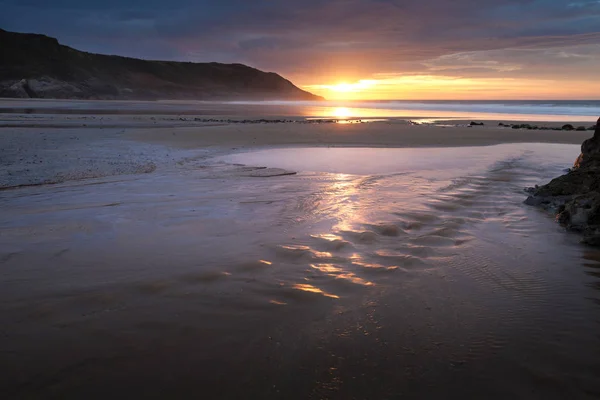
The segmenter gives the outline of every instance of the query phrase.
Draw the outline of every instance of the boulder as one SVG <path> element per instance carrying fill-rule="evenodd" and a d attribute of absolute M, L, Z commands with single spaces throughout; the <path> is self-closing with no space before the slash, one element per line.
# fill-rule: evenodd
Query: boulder
<path fill-rule="evenodd" d="M 478 122 L 471 121 L 469 125 L 472 126 L 482 126 L 485 124 L 482 122 L 478 123 Z"/>
<path fill-rule="evenodd" d="M 561 129 L 564 130 L 568 130 L 570 131 L 575 129 L 573 125 L 569 124 L 564 124 L 566 125 L 563 125 Z"/>
<path fill-rule="evenodd" d="M 531 195 L 526 199 L 525 204 L 542 207 L 556 213 L 558 222 L 562 224 L 567 230 L 581 232 L 584 238 L 583 242 L 590 245 L 600 246 L 600 117 L 595 127 L 594 136 L 584 141 L 581 147 L 581 153 L 575 162 L 573 168 L 566 174 L 554 179 L 548 184 L 537 187 L 530 191 Z"/>
<path fill-rule="evenodd" d="M 596 191 L 590 191 L 588 193 L 576 196 L 570 201 L 560 208 L 557 217 L 558 221 L 569 229 L 583 232 L 590 226 L 600 226 L 600 192 Z"/>

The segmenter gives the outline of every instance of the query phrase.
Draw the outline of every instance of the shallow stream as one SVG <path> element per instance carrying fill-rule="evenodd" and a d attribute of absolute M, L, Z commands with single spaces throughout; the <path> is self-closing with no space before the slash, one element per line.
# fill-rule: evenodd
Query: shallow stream
<path fill-rule="evenodd" d="M 562 173 L 577 156 L 578 146 L 524 144 L 469 148 L 421 149 L 327 148 L 270 149 L 190 162 L 176 169 L 149 174 L 5 191 L 0 196 L 0 327 L 0 367 L 8 373 L 0 383 L 1 392 L 18 397 L 42 395 L 57 398 L 141 393 L 123 388 L 147 386 L 146 397 L 174 398 L 195 392 L 206 398 L 364 399 L 409 398 L 591 398 L 600 395 L 600 353 L 599 322 L 600 252 L 580 245 L 576 236 L 565 233 L 545 212 L 523 205 L 525 187 L 541 184 Z M 247 175 L 253 167 L 275 167 L 298 171 L 297 175 L 262 178 Z"/>

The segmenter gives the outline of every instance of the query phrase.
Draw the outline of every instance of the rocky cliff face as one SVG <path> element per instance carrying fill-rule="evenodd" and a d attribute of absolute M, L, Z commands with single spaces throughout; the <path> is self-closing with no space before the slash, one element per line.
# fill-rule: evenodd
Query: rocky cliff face
<path fill-rule="evenodd" d="M 546 185 L 531 190 L 531 196 L 526 200 L 526 204 L 544 207 L 556 213 L 558 221 L 569 230 L 581 232 L 585 243 L 596 246 L 600 246 L 600 117 L 595 128 L 594 136 L 583 143 L 581 149 L 581 153 L 575 162 L 574 166 L 567 174 L 553 180 Z"/>
<path fill-rule="evenodd" d="M 60 44 L 56 39 L 41 35 L 8 32 L 0 29 L 0 97 L 37 98 L 114 99 L 187 99 L 218 100 L 237 99 L 262 100 L 322 100 L 322 98 L 302 90 L 277 74 L 265 72 L 240 64 L 200 63 L 149 61 L 123 57 L 93 54 L 79 51 Z"/>

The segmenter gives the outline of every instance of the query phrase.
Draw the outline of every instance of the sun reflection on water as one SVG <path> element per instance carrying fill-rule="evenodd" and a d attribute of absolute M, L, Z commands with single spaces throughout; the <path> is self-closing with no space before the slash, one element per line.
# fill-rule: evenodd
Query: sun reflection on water
<path fill-rule="evenodd" d="M 343 269 L 335 266 L 331 264 L 311 264 L 311 267 L 325 273 L 331 274 L 332 273 L 336 273 L 343 272 Z"/>
<path fill-rule="evenodd" d="M 334 117 L 341 119 L 346 119 L 352 117 L 352 110 L 346 107 L 338 107 L 333 109 L 332 113 Z"/>
<path fill-rule="evenodd" d="M 325 234 L 311 235 L 311 237 L 316 238 L 318 238 L 333 242 L 334 241 L 338 240 L 342 240 L 343 238 L 340 236 L 328 233 Z"/>
<path fill-rule="evenodd" d="M 285 302 L 280 301 L 276 300 L 270 300 L 269 303 L 276 305 L 287 305 L 287 303 Z"/>
<path fill-rule="evenodd" d="M 311 264 L 311 267 L 317 270 L 337 279 L 343 279 L 353 283 L 365 286 L 370 286 L 374 285 L 374 283 L 358 277 L 355 273 L 346 271 L 342 267 L 329 264 Z"/>
<path fill-rule="evenodd" d="M 339 296 L 325 292 L 322 290 L 312 285 L 308 284 L 296 284 L 292 286 L 293 288 L 299 290 L 312 293 L 320 294 L 326 297 L 337 299 L 339 299 Z"/>

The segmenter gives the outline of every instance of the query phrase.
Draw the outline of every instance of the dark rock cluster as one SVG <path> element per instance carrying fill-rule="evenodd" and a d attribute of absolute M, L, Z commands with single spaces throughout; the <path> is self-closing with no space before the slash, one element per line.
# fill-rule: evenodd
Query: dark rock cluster
<path fill-rule="evenodd" d="M 525 202 L 526 204 L 543 207 L 556 213 L 558 222 L 565 226 L 568 230 L 580 232 L 584 235 L 584 243 L 600 247 L 600 119 L 598 119 L 593 137 L 583 142 L 580 155 L 575 162 L 574 166 L 568 173 L 553 180 L 548 184 L 535 188 L 529 189 L 530 195 Z"/>
<path fill-rule="evenodd" d="M 582 126 L 575 127 L 570 124 L 566 124 L 561 127 L 550 127 L 540 126 L 528 124 L 505 124 L 501 122 L 497 126 L 510 128 L 515 129 L 540 130 L 568 131 L 574 131 L 572 130 L 580 131 L 584 131 L 588 130 L 592 131 L 596 129 L 596 124 L 588 127 Z"/>

